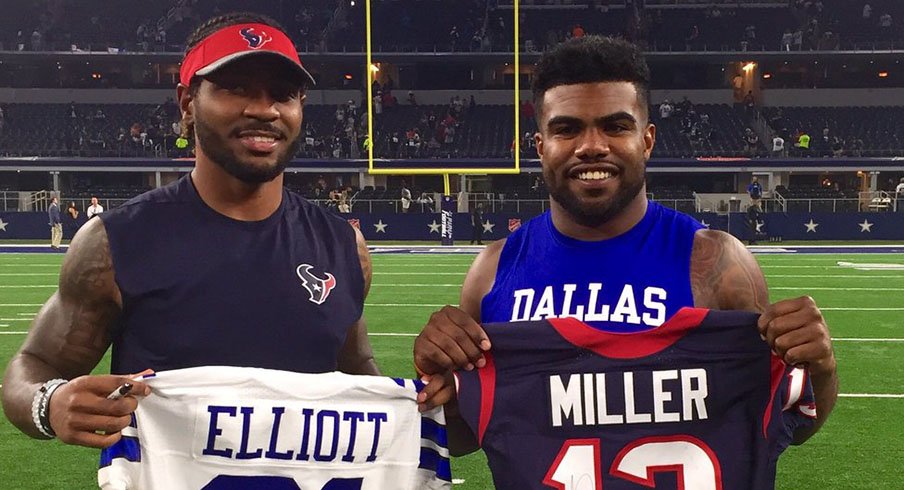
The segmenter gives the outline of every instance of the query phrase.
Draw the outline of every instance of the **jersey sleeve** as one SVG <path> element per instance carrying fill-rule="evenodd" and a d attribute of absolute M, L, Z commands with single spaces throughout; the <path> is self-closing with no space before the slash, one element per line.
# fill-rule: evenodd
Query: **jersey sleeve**
<path fill-rule="evenodd" d="M 785 375 L 785 382 L 786 388 L 782 390 L 783 404 L 782 418 L 788 433 L 792 434 L 799 429 L 811 427 L 815 422 L 817 415 L 817 408 L 812 385 L 808 370 L 801 368 L 789 368 Z"/>
<path fill-rule="evenodd" d="M 483 436 L 489 424 L 494 404 L 496 371 L 493 356 L 489 353 L 485 353 L 486 365 L 482 368 L 469 371 L 459 371 L 455 372 L 456 389 L 458 396 L 459 409 L 461 416 L 478 440 L 478 443 L 482 445 Z"/>
<path fill-rule="evenodd" d="M 141 451 L 135 414 L 133 412 L 130 425 L 123 429 L 121 439 L 111 446 L 101 451 L 98 473 L 98 485 L 103 490 L 126 490 L 136 488 L 140 480 L 141 464 Z"/>

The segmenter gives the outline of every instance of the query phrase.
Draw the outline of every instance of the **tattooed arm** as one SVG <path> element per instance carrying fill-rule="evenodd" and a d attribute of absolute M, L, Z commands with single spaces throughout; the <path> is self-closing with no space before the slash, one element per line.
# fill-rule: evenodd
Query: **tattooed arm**
<path fill-rule="evenodd" d="M 700 230 L 695 235 L 691 260 L 691 283 L 695 306 L 708 309 L 753 311 L 762 313 L 769 304 L 767 287 L 764 276 L 752 254 L 746 249 L 742 243 L 729 234 L 713 230 Z"/>
<path fill-rule="evenodd" d="M 379 375 L 380 371 L 375 361 L 371 345 L 368 338 L 366 323 L 363 314 L 349 330 L 345 343 L 339 354 L 338 367 L 340 371 L 351 374 Z M 364 238 L 359 229 L 355 229 L 357 251 L 364 279 L 364 298 L 368 296 L 372 278 L 372 261 Z"/>
<path fill-rule="evenodd" d="M 714 309 L 730 309 L 762 312 L 758 326 L 760 332 L 775 353 L 789 365 L 806 367 L 809 372 L 817 407 L 817 419 L 812 427 L 800 429 L 794 433 L 793 444 L 801 444 L 818 431 L 828 418 L 834 407 L 838 392 L 838 381 L 835 359 L 828 327 L 813 299 L 807 296 L 783 300 L 770 305 L 764 276 L 752 254 L 736 239 L 727 233 L 700 229 L 695 236 L 691 261 L 691 282 L 695 306 Z"/>
<path fill-rule="evenodd" d="M 58 289 L 40 310 L 23 345 L 8 365 L 3 382 L 2 399 L 4 411 L 12 423 L 31 437 L 43 437 L 34 425 L 31 412 L 33 396 L 45 381 L 56 378 L 72 380 L 55 391 L 50 401 L 50 425 L 63 442 L 104 448 L 119 439 L 119 431 L 129 423 L 129 415 L 138 403 L 132 395 L 115 401 L 106 400 L 105 396 L 127 379 L 117 376 L 86 376 L 97 364 L 111 343 L 110 328 L 121 310 L 121 296 L 115 283 L 111 256 L 105 228 L 99 218 L 87 222 L 73 240 L 63 262 Z M 147 387 L 141 383 L 135 383 L 134 394 L 146 394 Z"/>

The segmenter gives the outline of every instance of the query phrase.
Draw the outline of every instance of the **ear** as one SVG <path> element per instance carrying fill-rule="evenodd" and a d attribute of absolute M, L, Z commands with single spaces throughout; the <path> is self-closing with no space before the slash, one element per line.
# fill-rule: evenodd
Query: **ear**
<path fill-rule="evenodd" d="M 544 150 L 543 139 L 542 133 L 539 131 L 534 134 L 535 145 L 538 156 L 542 159 Z"/>
<path fill-rule="evenodd" d="M 177 97 L 182 117 L 183 127 L 193 124 L 194 120 L 193 96 L 189 87 L 180 83 L 177 86 Z"/>
<path fill-rule="evenodd" d="M 653 149 L 655 144 L 656 134 L 656 128 L 654 124 L 649 123 L 646 128 L 643 135 L 644 145 L 644 158 L 648 161 L 651 157 L 651 153 Z"/>

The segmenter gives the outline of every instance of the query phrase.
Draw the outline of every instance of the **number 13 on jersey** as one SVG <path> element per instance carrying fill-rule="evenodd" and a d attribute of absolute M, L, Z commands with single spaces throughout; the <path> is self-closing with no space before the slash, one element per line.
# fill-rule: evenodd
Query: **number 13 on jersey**
<path fill-rule="evenodd" d="M 677 474 L 679 488 L 702 490 L 722 490 L 720 465 L 712 449 L 699 439 L 686 435 L 641 438 L 623 447 L 616 456 L 609 469 L 609 475 L 655 489 L 655 474 L 661 472 L 672 472 Z M 601 460 L 600 439 L 571 439 L 565 441 L 542 483 L 559 490 L 604 490 Z"/>

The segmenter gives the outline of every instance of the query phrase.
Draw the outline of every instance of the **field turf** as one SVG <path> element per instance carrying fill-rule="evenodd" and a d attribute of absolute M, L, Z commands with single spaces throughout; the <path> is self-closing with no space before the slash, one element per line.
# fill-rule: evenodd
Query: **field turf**
<path fill-rule="evenodd" d="M 904 270 L 861 270 L 838 267 L 837 262 L 904 264 L 904 255 L 880 254 L 794 255 L 758 255 L 769 284 L 772 301 L 807 294 L 815 298 L 823 311 L 835 340 L 842 394 L 833 415 L 823 430 L 803 446 L 790 448 L 780 460 L 777 489 L 903 489 L 904 428 L 904 323 L 900 319 L 904 310 Z M 414 338 L 432 311 L 447 303 L 457 304 L 460 284 L 473 256 L 422 254 L 390 255 L 374 254 L 374 283 L 367 301 L 366 314 L 376 357 L 385 375 L 404 376 L 412 375 L 411 350 Z M 95 489 L 98 451 L 26 438 L 0 416 L 0 489 Z M 36 311 L 55 290 L 62 254 L 0 254 L 0 370 L 5 369 L 7 362 L 20 345 Z M 491 490 L 492 484 L 481 453 L 453 460 L 453 477 L 463 480 L 455 489 Z M 106 358 L 96 370 L 103 373 L 109 368 Z"/>

